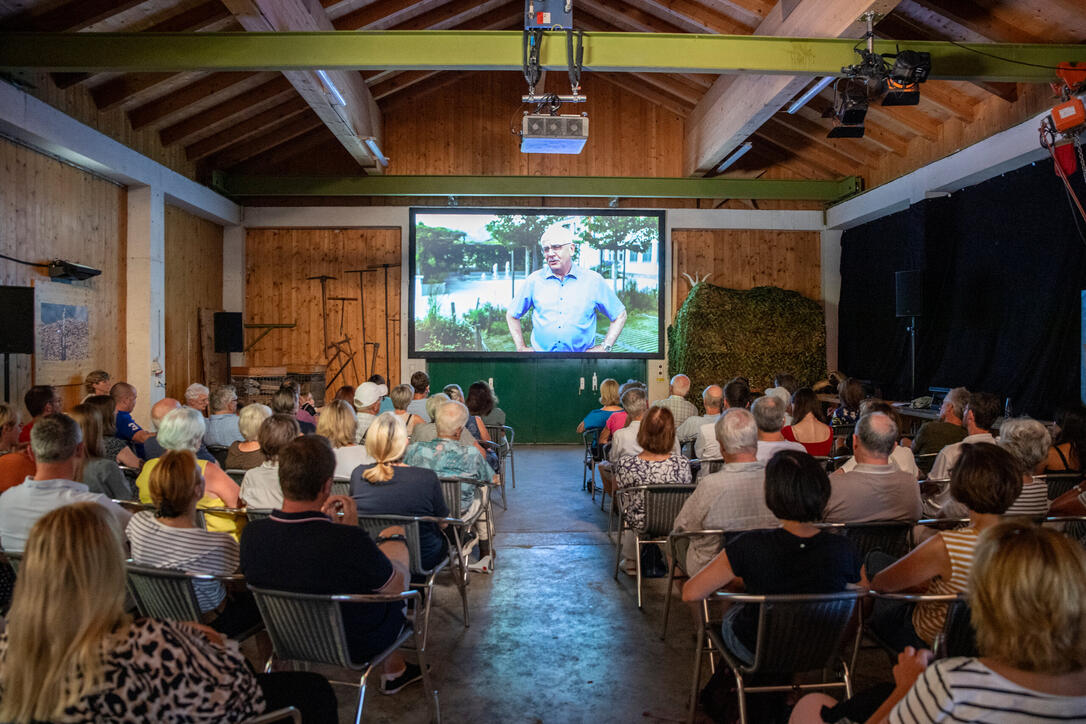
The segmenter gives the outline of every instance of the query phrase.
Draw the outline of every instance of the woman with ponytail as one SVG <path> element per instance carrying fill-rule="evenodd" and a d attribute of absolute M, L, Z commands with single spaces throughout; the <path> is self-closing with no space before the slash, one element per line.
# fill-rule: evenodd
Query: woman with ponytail
<path fill-rule="evenodd" d="M 356 468 L 351 476 L 351 494 L 357 505 L 359 515 L 394 515 L 447 517 L 449 513 L 437 475 L 432 471 L 424 468 L 408 466 L 401 462 L 407 449 L 408 437 L 404 423 L 392 412 L 381 413 L 366 433 L 365 448 L 375 463 Z M 421 523 L 419 530 L 422 567 L 429 569 L 437 564 L 447 552 L 447 542 L 440 529 L 444 527 L 431 523 Z"/>

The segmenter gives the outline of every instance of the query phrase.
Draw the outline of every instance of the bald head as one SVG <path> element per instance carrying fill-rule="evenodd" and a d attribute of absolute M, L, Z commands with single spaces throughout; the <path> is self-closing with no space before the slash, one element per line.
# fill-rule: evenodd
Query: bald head
<path fill-rule="evenodd" d="M 718 385 L 710 385 L 703 390 L 702 396 L 706 414 L 720 414 L 723 402 L 723 389 Z"/>
<path fill-rule="evenodd" d="M 853 440 L 854 444 L 855 455 L 857 462 L 875 464 L 887 464 L 889 456 L 897 441 L 898 431 L 896 423 L 887 415 L 881 412 L 873 412 L 861 417 L 857 424 Z"/>
<path fill-rule="evenodd" d="M 684 397 L 689 393 L 691 384 L 690 378 L 683 374 L 677 374 L 670 380 L 670 393 L 677 396 Z"/>
<path fill-rule="evenodd" d="M 154 404 L 151 408 L 152 427 L 157 431 L 160 423 L 167 414 L 172 411 L 181 407 L 180 401 L 168 397 L 160 400 Z"/>

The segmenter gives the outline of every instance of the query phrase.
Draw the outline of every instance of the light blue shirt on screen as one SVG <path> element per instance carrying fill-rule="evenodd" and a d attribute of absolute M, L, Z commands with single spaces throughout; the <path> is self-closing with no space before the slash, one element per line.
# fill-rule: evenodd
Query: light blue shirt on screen
<path fill-rule="evenodd" d="M 547 267 L 532 273 L 518 289 L 510 307 L 513 317 L 519 319 L 533 308 L 531 346 L 535 351 L 568 352 L 584 352 L 595 344 L 597 310 L 613 321 L 626 309 L 606 280 L 596 272 L 573 265 L 565 277 L 561 279 Z"/>

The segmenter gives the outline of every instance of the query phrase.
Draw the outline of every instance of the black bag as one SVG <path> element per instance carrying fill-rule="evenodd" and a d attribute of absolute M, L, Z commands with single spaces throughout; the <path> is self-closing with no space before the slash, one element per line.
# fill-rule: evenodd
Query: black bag
<path fill-rule="evenodd" d="M 667 562 L 659 546 L 655 544 L 650 544 L 642 547 L 640 555 L 641 563 L 641 572 L 642 578 L 659 578 L 666 577 L 668 573 Z"/>

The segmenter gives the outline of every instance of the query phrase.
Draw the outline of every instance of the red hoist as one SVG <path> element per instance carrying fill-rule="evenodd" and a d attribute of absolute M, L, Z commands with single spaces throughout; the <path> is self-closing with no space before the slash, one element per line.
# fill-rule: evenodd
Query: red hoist
<path fill-rule="evenodd" d="M 1083 137 L 1086 133 L 1086 106 L 1083 101 L 1083 95 L 1086 91 L 1086 63 L 1065 62 L 1058 64 L 1057 75 L 1061 81 L 1051 84 L 1061 101 L 1042 120 L 1040 131 L 1040 143 L 1052 156 L 1056 173 L 1064 183 L 1068 193 L 1081 216 L 1086 220 L 1086 212 L 1073 190 L 1069 177 L 1081 168 L 1086 179 L 1086 162 L 1082 147 Z"/>

